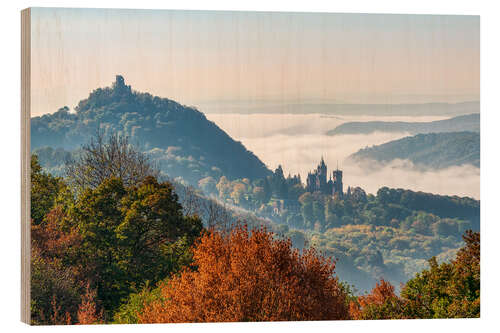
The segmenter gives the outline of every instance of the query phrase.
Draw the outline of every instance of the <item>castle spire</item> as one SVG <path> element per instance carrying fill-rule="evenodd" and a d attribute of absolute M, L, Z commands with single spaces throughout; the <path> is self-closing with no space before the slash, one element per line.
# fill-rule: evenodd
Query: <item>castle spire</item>
<path fill-rule="evenodd" d="M 321 167 L 325 167 L 326 165 L 324 161 L 323 154 L 321 157 L 320 165 Z"/>

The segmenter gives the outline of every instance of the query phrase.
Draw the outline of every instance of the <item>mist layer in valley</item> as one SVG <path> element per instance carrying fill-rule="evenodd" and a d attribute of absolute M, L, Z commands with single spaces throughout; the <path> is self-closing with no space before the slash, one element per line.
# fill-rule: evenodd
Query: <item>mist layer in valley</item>
<path fill-rule="evenodd" d="M 408 136 L 411 133 L 402 132 L 338 135 L 333 137 L 325 135 L 327 131 L 345 122 L 360 121 L 391 121 L 424 122 L 447 119 L 441 116 L 385 116 L 381 117 L 369 116 L 327 116 L 320 114 L 209 114 L 207 118 L 213 121 L 233 138 L 242 142 L 246 148 L 255 153 L 268 167 L 273 169 L 282 164 L 285 174 L 300 174 L 304 182 L 308 172 L 314 169 L 323 155 L 330 171 L 337 166 L 344 171 L 344 186 L 359 186 L 373 194 L 382 186 L 409 189 L 447 195 L 469 196 L 479 200 L 479 168 L 469 165 L 438 170 L 419 171 L 409 160 L 396 160 L 384 165 L 360 165 L 346 158 L 362 148 L 381 144 Z"/>

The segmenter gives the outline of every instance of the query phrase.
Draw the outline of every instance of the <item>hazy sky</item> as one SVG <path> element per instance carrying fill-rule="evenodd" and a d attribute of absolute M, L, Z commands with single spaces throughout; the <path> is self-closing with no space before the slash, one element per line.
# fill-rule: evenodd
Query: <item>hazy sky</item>
<path fill-rule="evenodd" d="M 469 16 L 333 14 L 188 11 L 143 10 L 65 9 L 37 8 L 32 10 L 32 115 L 54 112 L 65 104 L 72 108 L 93 89 L 110 85 L 116 74 L 122 74 L 133 89 L 176 100 L 183 104 L 196 105 L 217 101 L 273 100 L 281 103 L 306 101 L 329 101 L 341 103 L 390 103 L 453 102 L 479 99 L 479 16 Z"/>

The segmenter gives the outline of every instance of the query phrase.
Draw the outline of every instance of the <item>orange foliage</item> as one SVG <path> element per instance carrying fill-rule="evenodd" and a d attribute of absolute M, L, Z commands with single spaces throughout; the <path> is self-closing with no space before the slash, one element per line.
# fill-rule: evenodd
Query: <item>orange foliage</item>
<path fill-rule="evenodd" d="M 453 262 L 456 269 L 457 274 L 463 278 L 475 279 L 478 283 L 480 279 L 480 234 L 477 232 L 473 232 L 469 230 L 463 235 L 463 239 L 466 244 L 466 246 L 459 250 L 457 254 L 456 258 Z M 479 290 L 479 285 L 477 285 L 477 289 Z"/>
<path fill-rule="evenodd" d="M 79 265 L 75 265 L 75 255 L 81 242 L 81 237 L 75 229 L 64 230 L 62 224 L 66 216 L 61 207 L 54 207 L 39 224 L 31 224 L 31 314 L 33 323 L 40 324 L 68 324 L 75 319 L 80 297 L 80 293 L 85 285 L 79 281 L 84 281 L 83 268 Z M 60 314 L 60 307 L 64 308 L 64 313 Z"/>
<path fill-rule="evenodd" d="M 43 257 L 57 258 L 61 258 L 67 255 L 72 248 L 78 247 L 81 242 L 81 238 L 76 229 L 71 229 L 66 232 L 64 232 L 61 226 L 62 223 L 66 217 L 61 206 L 56 206 L 47 214 L 42 223 L 37 225 L 32 224 L 31 231 L 32 246 L 38 249 Z"/>
<path fill-rule="evenodd" d="M 306 250 L 301 254 L 298 250 L 292 249 L 290 240 L 275 240 L 273 234 L 263 229 L 248 230 L 246 226 L 234 228 L 229 234 L 211 231 L 202 236 L 193 250 L 196 270 L 187 268 L 179 275 L 160 285 L 162 298 L 146 305 L 138 317 L 141 323 L 168 322 L 277 321 L 348 319 L 348 311 L 345 302 L 345 295 L 334 276 L 335 262 L 319 255 L 313 250 Z"/>
<path fill-rule="evenodd" d="M 71 325 L 71 317 L 69 313 L 67 312 L 63 315 L 60 314 L 61 309 L 61 305 L 57 305 L 57 301 L 55 296 L 53 296 L 51 302 L 52 309 L 52 313 L 50 315 L 49 320 L 48 322 L 52 325 Z M 43 311 L 40 316 L 44 317 Z"/>
<path fill-rule="evenodd" d="M 96 324 L 103 323 L 103 314 L 102 310 L 98 311 L 96 307 L 96 294 L 97 294 L 95 290 L 90 289 L 90 284 L 87 284 L 86 292 L 82 299 L 82 301 L 78 309 L 77 316 L 79 324 L 89 325 L 90 324 Z"/>
<path fill-rule="evenodd" d="M 359 297 L 359 301 L 361 306 L 372 304 L 382 305 L 385 301 L 391 298 L 396 296 L 394 292 L 394 287 L 388 282 L 381 278 L 380 282 L 377 282 L 375 287 L 372 289 L 372 293 L 368 295 Z"/>
<path fill-rule="evenodd" d="M 349 313 L 352 319 L 393 319 L 400 318 L 402 301 L 401 301 L 394 291 L 394 287 L 388 282 L 382 279 L 381 279 L 372 290 L 370 294 L 364 296 L 360 296 L 357 298 L 357 302 L 351 301 L 349 305 Z"/>

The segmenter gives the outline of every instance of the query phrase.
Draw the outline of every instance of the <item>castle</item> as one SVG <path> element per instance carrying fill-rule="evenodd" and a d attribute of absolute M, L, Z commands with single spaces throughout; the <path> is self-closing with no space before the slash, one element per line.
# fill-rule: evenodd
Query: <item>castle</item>
<path fill-rule="evenodd" d="M 306 191 L 312 193 L 318 191 L 325 194 L 329 194 L 341 198 L 344 196 L 343 192 L 342 171 L 337 169 L 333 171 L 331 175 L 329 180 L 327 182 L 327 167 L 322 156 L 320 164 L 316 168 L 313 172 L 308 172 L 306 187 Z"/>

